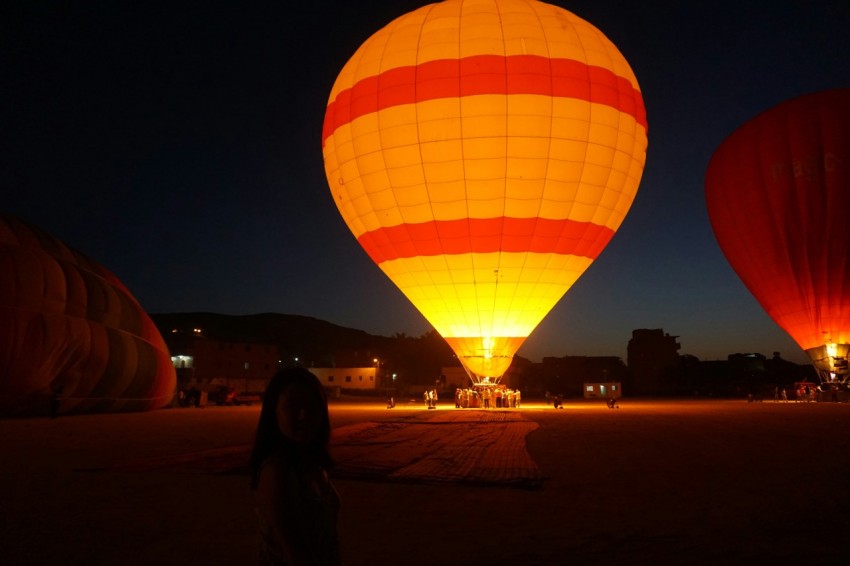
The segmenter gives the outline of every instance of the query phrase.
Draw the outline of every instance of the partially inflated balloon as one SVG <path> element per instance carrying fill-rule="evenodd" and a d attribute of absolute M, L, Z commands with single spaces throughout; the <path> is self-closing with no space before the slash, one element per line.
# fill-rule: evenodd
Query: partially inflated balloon
<path fill-rule="evenodd" d="M 331 90 L 322 136 L 326 172 L 332 195 L 349 228 L 369 255 L 448 342 L 475 380 L 501 377 L 524 340 L 604 248 L 622 222 L 636 194 L 644 164 L 647 143 L 645 111 L 637 81 L 619 50 L 594 26 L 561 8 L 532 0 L 449 0 L 423 7 L 398 18 L 367 40 L 344 67 Z"/>
<path fill-rule="evenodd" d="M 163 407 L 172 401 L 176 380 L 175 371 L 166 346 L 157 328 L 123 284 L 109 271 L 41 230 L 10 217 L 0 216 L 0 416 L 34 414 L 47 412 L 47 398 L 61 391 L 61 412 L 68 413 L 147 410 Z"/>
<path fill-rule="evenodd" d="M 803 96 L 783 103 L 753 118 L 730 135 L 719 147 L 710 162 L 706 177 L 706 198 L 711 223 L 720 246 L 733 268 L 767 312 L 809 355 L 826 379 L 848 380 L 847 358 L 850 351 L 850 156 L 850 89 L 837 89 Z"/>

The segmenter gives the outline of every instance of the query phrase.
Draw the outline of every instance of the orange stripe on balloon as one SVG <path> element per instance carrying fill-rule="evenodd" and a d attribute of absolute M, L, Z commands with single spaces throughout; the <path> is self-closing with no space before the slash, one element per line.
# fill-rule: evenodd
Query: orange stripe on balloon
<path fill-rule="evenodd" d="M 553 59 L 531 55 L 498 56 L 494 55 L 479 55 L 460 59 L 431 61 L 415 66 L 399 67 L 358 81 L 353 87 L 340 91 L 327 108 L 323 126 L 322 145 L 337 128 L 358 118 L 390 107 L 436 99 L 489 94 L 530 94 L 579 99 L 612 107 L 631 116 L 646 129 L 646 115 L 641 93 L 626 79 L 609 70 L 568 59 Z"/>
<path fill-rule="evenodd" d="M 415 224 L 405 224 L 383 228 L 364 233 L 357 239 L 376 264 L 397 259 L 421 256 L 451 255 L 475 253 L 511 252 L 550 253 L 581 256 L 595 259 L 614 235 L 614 231 L 609 228 L 588 222 L 580 222 L 567 219 L 557 220 L 541 218 L 513 218 L 504 217 L 487 219 L 468 218 L 449 221 L 433 221 Z"/>

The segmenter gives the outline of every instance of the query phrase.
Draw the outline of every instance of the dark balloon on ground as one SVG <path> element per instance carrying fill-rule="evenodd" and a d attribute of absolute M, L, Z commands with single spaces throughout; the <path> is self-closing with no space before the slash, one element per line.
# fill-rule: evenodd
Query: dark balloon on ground
<path fill-rule="evenodd" d="M 0 416 L 44 414 L 51 410 L 61 414 L 153 410 L 170 404 L 176 384 L 175 371 L 167 348 L 157 328 L 127 288 L 107 269 L 49 234 L 14 217 L 0 216 Z"/>

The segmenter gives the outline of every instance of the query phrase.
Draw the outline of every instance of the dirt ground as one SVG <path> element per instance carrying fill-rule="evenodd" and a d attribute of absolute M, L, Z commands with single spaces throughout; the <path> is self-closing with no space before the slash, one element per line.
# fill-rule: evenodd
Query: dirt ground
<path fill-rule="evenodd" d="M 346 565 L 507 564 L 846 564 L 850 558 L 850 433 L 850 404 L 747 403 L 743 401 L 667 401 L 623 400 L 619 409 L 608 409 L 601 401 L 565 403 L 564 410 L 527 403 L 523 409 L 479 411 L 401 404 L 391 411 L 373 400 L 333 400 L 331 408 L 339 465 L 335 480 L 342 497 L 341 544 Z M 257 422 L 258 406 L 163 410 L 150 413 L 0 420 L 0 441 L 4 447 L 0 475 L 0 564 L 253 564 L 256 523 L 244 460 Z"/>

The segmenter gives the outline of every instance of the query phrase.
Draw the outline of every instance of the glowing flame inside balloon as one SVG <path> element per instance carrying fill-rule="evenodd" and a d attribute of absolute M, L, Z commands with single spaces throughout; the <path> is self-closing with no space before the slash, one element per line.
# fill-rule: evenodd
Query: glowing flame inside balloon
<path fill-rule="evenodd" d="M 498 381 L 529 334 L 606 246 L 632 205 L 643 170 L 647 143 L 645 111 L 637 82 L 624 57 L 597 28 L 563 9 L 531 0 L 447 0 L 403 15 L 369 38 L 345 65 L 331 91 L 323 129 L 323 150 L 329 186 L 343 219 L 368 254 L 449 343 L 474 380 Z"/>

